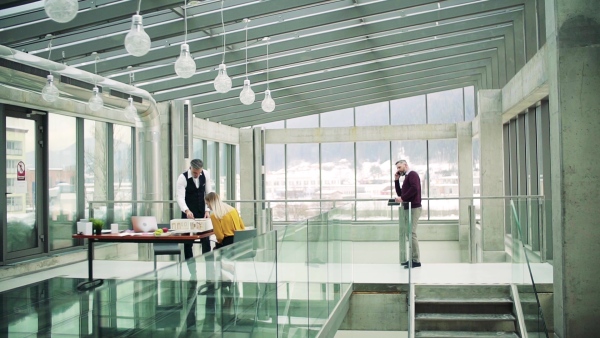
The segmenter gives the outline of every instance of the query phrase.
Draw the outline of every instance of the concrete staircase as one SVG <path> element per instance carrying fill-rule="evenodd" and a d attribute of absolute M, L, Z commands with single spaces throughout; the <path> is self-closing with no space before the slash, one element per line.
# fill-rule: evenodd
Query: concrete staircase
<path fill-rule="evenodd" d="M 477 337 L 509 337 L 518 338 L 516 317 L 513 313 L 513 302 L 510 295 L 510 286 L 506 285 L 415 285 L 415 337 L 460 337 L 464 338 Z"/>

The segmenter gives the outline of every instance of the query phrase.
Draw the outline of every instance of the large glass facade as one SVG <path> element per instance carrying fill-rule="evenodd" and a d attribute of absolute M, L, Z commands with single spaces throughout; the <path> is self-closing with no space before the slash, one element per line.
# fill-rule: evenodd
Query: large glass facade
<path fill-rule="evenodd" d="M 425 140 L 417 140 L 308 144 L 267 144 L 265 152 L 265 183 L 267 200 L 338 199 L 359 199 L 356 204 L 356 219 L 384 219 L 397 218 L 381 199 L 395 197 L 392 174 L 395 170 L 395 161 L 403 159 L 408 162 L 411 170 L 415 170 L 421 178 L 423 205 L 422 219 L 458 219 L 458 157 L 457 140 Z M 317 115 L 320 128 L 337 127 L 398 125 L 433 124 L 450 124 L 472 120 L 475 116 L 474 86 L 389 101 L 287 120 L 285 124 L 286 128 L 317 128 Z M 274 211 L 274 220 L 292 220 L 285 213 L 283 209 Z M 320 186 L 313 185 L 314 178 L 320 178 Z M 380 199 L 378 203 L 371 201 L 360 201 L 360 199 Z M 281 125 L 269 124 L 273 129 Z M 478 190 L 478 182 L 473 189 Z"/>

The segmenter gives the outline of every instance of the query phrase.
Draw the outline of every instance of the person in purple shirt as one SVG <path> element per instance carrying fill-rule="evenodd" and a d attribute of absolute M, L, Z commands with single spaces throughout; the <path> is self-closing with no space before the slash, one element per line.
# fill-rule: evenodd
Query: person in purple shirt
<path fill-rule="evenodd" d="M 410 201 L 410 207 L 412 231 L 412 267 L 421 267 L 420 254 L 417 233 L 417 226 L 422 211 L 421 198 L 421 185 L 419 175 L 414 171 L 410 170 L 406 160 L 400 160 L 395 163 L 396 165 L 397 171 L 394 178 L 395 189 L 398 197 L 395 198 L 395 201 L 403 204 L 405 210 L 408 210 Z M 405 176 L 401 188 L 399 181 L 400 176 Z M 408 261 L 402 263 L 407 269 L 409 266 Z"/>

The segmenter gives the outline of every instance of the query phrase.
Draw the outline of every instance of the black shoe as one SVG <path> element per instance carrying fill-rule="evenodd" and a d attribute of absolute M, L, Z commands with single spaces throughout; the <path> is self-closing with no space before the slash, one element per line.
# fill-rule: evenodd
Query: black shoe
<path fill-rule="evenodd" d="M 409 262 L 407 261 L 403 262 L 400 264 L 403 266 L 407 266 Z"/>
<path fill-rule="evenodd" d="M 412 267 L 414 268 L 419 267 L 421 267 L 421 263 L 419 262 L 417 262 L 413 261 L 412 263 Z M 408 264 L 407 266 L 406 264 L 405 268 L 409 268 Z"/>

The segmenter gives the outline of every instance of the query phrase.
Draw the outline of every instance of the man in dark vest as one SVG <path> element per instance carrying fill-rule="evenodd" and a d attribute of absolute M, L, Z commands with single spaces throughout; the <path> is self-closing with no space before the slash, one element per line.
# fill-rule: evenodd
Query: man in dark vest
<path fill-rule="evenodd" d="M 203 162 L 199 159 L 192 159 L 189 170 L 179 175 L 177 182 L 177 201 L 179 206 L 182 211 L 181 217 L 189 219 L 202 218 L 210 218 L 210 213 L 205 204 L 205 195 L 211 191 L 210 179 L 207 172 L 203 170 Z M 185 260 L 193 258 L 192 243 L 186 243 L 184 247 Z M 201 240 L 203 254 L 210 251 L 210 242 L 208 237 Z"/>

